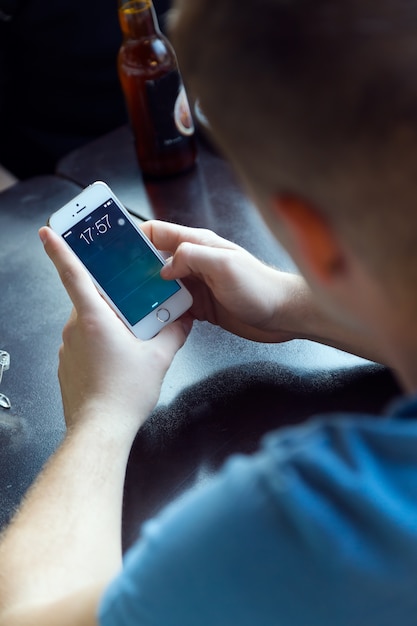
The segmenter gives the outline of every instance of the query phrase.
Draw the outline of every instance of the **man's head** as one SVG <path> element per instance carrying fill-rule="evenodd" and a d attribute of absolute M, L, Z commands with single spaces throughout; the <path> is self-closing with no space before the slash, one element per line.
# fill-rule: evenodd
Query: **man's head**
<path fill-rule="evenodd" d="M 173 36 L 181 67 L 192 95 L 198 96 L 219 144 L 232 160 L 252 191 L 267 211 L 267 221 L 271 223 L 270 207 L 272 198 L 287 197 L 307 200 L 333 226 L 378 277 L 390 278 L 393 285 L 403 274 L 409 285 L 417 276 L 417 1 L 401 0 L 199 0 L 177 0 L 177 16 Z"/>

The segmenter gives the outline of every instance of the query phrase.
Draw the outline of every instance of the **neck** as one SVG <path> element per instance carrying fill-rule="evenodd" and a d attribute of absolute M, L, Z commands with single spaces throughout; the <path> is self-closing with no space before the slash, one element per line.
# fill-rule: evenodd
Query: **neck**
<path fill-rule="evenodd" d="M 143 37 L 151 36 L 157 34 L 161 34 L 153 5 L 150 0 L 120 0 L 119 5 L 119 19 L 122 32 L 124 37 L 128 39 L 139 39 Z"/>
<path fill-rule="evenodd" d="M 402 346 L 398 345 L 391 351 L 390 365 L 401 386 L 407 394 L 417 394 L 417 341 L 413 342 L 408 338 Z"/>
<path fill-rule="evenodd" d="M 397 379 L 402 389 L 408 394 L 417 394 L 417 330 L 413 313 L 411 307 L 407 310 L 399 304 L 398 309 L 392 317 L 388 318 L 384 316 L 381 308 L 379 314 L 379 319 L 375 324 L 376 328 L 375 337 L 381 352 L 384 357 L 383 362 L 391 368 Z"/>

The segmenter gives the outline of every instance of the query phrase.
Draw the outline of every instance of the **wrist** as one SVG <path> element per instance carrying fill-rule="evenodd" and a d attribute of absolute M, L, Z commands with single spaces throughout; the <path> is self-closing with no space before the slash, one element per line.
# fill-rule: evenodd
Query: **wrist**
<path fill-rule="evenodd" d="M 279 272 L 277 295 L 277 300 L 275 306 L 274 325 L 274 329 L 280 341 L 284 340 L 303 339 L 308 338 L 313 314 L 313 306 L 310 289 L 303 278 L 299 275 L 281 272 Z"/>
<path fill-rule="evenodd" d="M 147 416 L 142 418 L 139 414 L 125 407 L 122 402 L 115 406 L 109 405 L 107 402 L 105 406 L 99 401 L 90 400 L 78 408 L 71 410 L 65 410 L 65 418 L 67 426 L 67 432 L 69 436 L 81 435 L 83 434 L 96 440 L 112 442 L 115 445 L 126 446 L 130 447 L 140 427 L 145 420 Z"/>

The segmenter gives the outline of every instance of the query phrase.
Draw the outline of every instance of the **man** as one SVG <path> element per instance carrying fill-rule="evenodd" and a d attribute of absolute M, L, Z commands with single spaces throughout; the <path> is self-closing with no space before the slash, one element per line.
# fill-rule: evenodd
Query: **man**
<path fill-rule="evenodd" d="M 68 428 L 66 440 L 37 482 L 0 545 L 0 624 L 14 625 L 257 625 L 414 625 L 417 606 L 415 583 L 417 568 L 417 399 L 416 263 L 417 216 L 416 212 L 417 90 L 414 74 L 417 66 L 417 2 L 390 0 L 271 0 L 257 1 L 185 0 L 176 5 L 175 41 L 184 75 L 201 102 L 218 142 L 233 162 L 277 238 L 288 248 L 306 280 L 269 269 L 237 246 L 208 232 L 155 222 L 143 226 L 157 247 L 173 253 L 162 275 L 187 279 L 196 301 L 191 313 L 250 339 L 276 342 L 304 336 L 370 356 L 392 366 L 404 390 L 404 400 L 383 418 L 318 417 L 303 426 L 271 434 L 255 456 L 234 458 L 205 489 L 169 507 L 159 518 L 147 524 L 121 570 L 120 517 L 124 472 L 132 440 L 157 400 L 163 374 L 190 331 L 190 316 L 173 324 L 147 343 L 134 339 L 98 295 L 83 271 L 55 235 L 43 228 L 40 235 L 76 308 L 65 330 L 59 373 Z M 146 370 L 148 395 L 136 394 L 135 381 Z"/>

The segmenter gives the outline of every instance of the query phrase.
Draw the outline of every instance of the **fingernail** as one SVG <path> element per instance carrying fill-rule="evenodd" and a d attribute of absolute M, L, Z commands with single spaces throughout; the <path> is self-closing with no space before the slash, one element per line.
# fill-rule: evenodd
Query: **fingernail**
<path fill-rule="evenodd" d="M 44 230 L 42 228 L 39 232 L 39 236 L 41 240 L 41 241 L 44 245 L 46 241 L 46 235 Z"/>
<path fill-rule="evenodd" d="M 161 275 L 163 276 L 167 276 L 170 274 L 172 266 L 172 257 L 171 257 L 166 260 L 165 264 L 161 270 Z"/>

